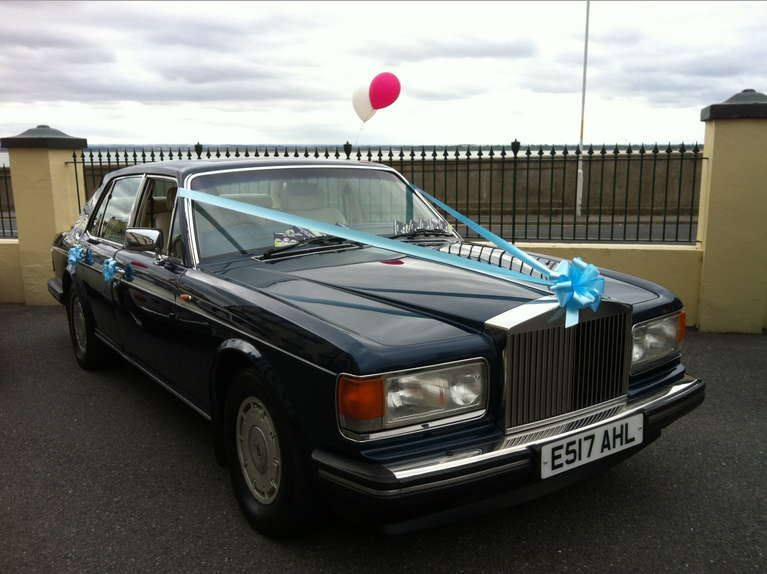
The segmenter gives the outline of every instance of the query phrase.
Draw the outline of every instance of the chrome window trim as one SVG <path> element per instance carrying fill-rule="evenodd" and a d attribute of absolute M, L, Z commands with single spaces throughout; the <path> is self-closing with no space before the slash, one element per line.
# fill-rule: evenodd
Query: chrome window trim
<path fill-rule="evenodd" d="M 394 370 L 364 375 L 342 372 L 337 374 L 334 389 L 334 396 L 336 427 L 341 436 L 355 443 L 365 443 L 397 437 L 455 425 L 479 419 L 487 415 L 489 398 L 491 387 L 489 361 L 483 357 L 473 357 L 467 359 L 463 359 L 405 369 Z M 368 433 L 355 433 L 341 427 L 338 400 L 338 386 L 341 377 L 346 375 L 359 378 L 370 378 L 385 377 L 405 373 L 410 373 L 430 370 L 458 365 L 472 362 L 480 362 L 484 364 L 487 383 L 485 399 L 485 404 L 483 408 L 433 420 L 396 428 L 379 430 Z"/>
<path fill-rule="evenodd" d="M 193 206 L 192 201 L 188 198 L 183 198 L 185 208 L 184 212 L 187 228 L 187 237 L 189 248 L 190 262 L 193 269 L 198 269 L 200 260 L 198 253 L 198 248 L 196 238 L 196 230 L 194 227 L 194 219 L 192 215 Z"/>
<path fill-rule="evenodd" d="M 384 171 L 395 175 L 413 191 L 436 217 L 446 221 L 444 217 L 438 213 L 435 206 L 418 192 L 403 175 L 393 168 L 386 166 L 346 165 L 330 165 L 320 164 L 314 165 L 308 164 L 306 165 L 281 165 L 215 169 L 208 171 L 203 171 L 188 175 L 184 179 L 184 188 L 188 189 L 194 179 L 201 176 L 226 173 L 235 173 L 251 171 L 304 169 L 355 169 L 379 171 Z M 200 260 L 196 238 L 196 230 L 192 213 L 192 201 L 186 197 L 186 210 L 187 226 L 190 237 L 190 254 L 194 268 L 198 268 Z M 451 226 L 451 230 L 456 239 L 463 240 L 461 236 Z"/>
<path fill-rule="evenodd" d="M 213 169 L 206 171 L 202 171 L 187 175 L 184 181 L 184 187 L 188 189 L 192 181 L 198 177 L 208 175 L 226 173 L 231 173 L 251 171 L 283 170 L 296 169 L 358 169 L 384 171 L 394 173 L 407 183 L 404 177 L 391 167 L 387 166 L 377 166 L 357 165 L 353 164 L 347 165 L 341 165 L 337 164 L 329 165 L 320 163 L 315 165 L 310 164 L 302 165 L 292 165 L 286 164 L 282 165 L 260 166 L 255 166 L 236 168 Z"/>
<path fill-rule="evenodd" d="M 92 235 L 86 231 L 88 236 L 98 240 L 98 243 L 108 245 L 117 249 L 121 249 L 124 245 L 111 240 Z M 94 267 L 88 266 L 92 268 Z"/>

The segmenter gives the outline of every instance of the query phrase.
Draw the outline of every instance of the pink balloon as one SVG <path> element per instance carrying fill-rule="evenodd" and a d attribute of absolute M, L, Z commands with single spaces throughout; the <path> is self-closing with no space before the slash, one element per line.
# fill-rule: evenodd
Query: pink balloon
<path fill-rule="evenodd" d="M 369 97 L 372 108 L 377 110 L 387 107 L 396 101 L 400 94 L 401 86 L 397 77 L 394 74 L 387 72 L 376 75 L 371 82 L 369 89 Z"/>

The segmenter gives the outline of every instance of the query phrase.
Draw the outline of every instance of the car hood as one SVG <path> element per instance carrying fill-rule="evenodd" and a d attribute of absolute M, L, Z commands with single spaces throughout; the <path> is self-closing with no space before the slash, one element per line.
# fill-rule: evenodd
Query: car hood
<path fill-rule="evenodd" d="M 348 314 L 349 309 L 373 305 L 402 313 L 412 313 L 479 330 L 488 319 L 529 301 L 551 295 L 544 287 L 530 283 L 510 281 L 438 263 L 395 254 L 375 247 L 328 253 L 319 253 L 269 261 L 254 261 L 227 268 L 224 274 L 238 283 L 252 286 L 264 293 L 332 321 L 339 318 L 329 315 L 328 301 L 332 301 L 338 315 Z M 633 305 L 656 298 L 658 294 L 644 287 L 610 276 L 608 271 L 605 275 L 605 298 Z M 557 261 L 552 258 L 540 258 L 551 266 Z"/>

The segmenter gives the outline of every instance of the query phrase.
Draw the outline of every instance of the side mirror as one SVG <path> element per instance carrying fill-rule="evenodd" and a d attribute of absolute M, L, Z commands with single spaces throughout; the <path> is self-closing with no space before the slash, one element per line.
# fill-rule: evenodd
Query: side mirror
<path fill-rule="evenodd" d="M 154 253 L 156 257 L 159 257 L 163 246 L 163 235 L 162 231 L 158 229 L 140 228 L 127 228 L 124 243 L 124 249 L 137 252 L 150 252 Z"/>

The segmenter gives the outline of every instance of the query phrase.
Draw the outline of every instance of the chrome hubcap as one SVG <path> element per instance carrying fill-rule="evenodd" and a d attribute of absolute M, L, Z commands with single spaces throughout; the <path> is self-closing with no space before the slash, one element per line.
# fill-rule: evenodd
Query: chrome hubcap
<path fill-rule="evenodd" d="M 248 397 L 241 403 L 237 417 L 236 436 L 238 457 L 243 476 L 251 493 L 260 503 L 267 504 L 272 503 L 278 494 L 281 474 L 281 455 L 274 423 L 268 411 L 262 402 L 254 397 Z"/>
<path fill-rule="evenodd" d="M 73 315 L 72 319 L 76 345 L 78 350 L 81 355 L 85 353 L 87 349 L 87 339 L 85 319 L 82 307 L 79 298 L 76 298 L 73 304 L 72 311 Z"/>

